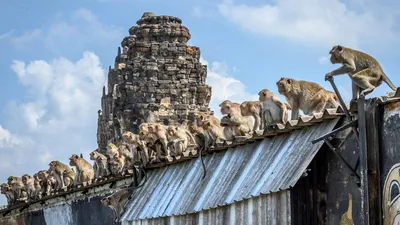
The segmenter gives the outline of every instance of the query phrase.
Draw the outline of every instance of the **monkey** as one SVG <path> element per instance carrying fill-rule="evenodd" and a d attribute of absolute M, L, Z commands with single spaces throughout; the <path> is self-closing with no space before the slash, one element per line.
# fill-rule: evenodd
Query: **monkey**
<path fill-rule="evenodd" d="M 94 166 L 93 166 L 95 174 L 95 178 L 97 179 L 105 177 L 108 177 L 110 174 L 109 166 L 108 164 L 107 157 L 97 151 L 94 151 L 90 153 L 90 159 L 94 161 Z"/>
<path fill-rule="evenodd" d="M 51 192 L 54 191 L 58 190 L 57 187 L 57 182 L 56 178 L 52 175 L 48 175 L 45 180 L 47 189 L 45 191 L 47 196 L 50 195 Z"/>
<path fill-rule="evenodd" d="M 262 107 L 261 102 L 257 101 L 245 101 L 240 104 L 240 109 L 242 117 L 243 116 L 251 116 L 253 117 L 255 121 L 253 129 L 254 131 L 256 130 L 260 130 L 263 128 L 263 124 L 261 123 L 261 119 Z"/>
<path fill-rule="evenodd" d="M 21 178 L 19 177 L 13 176 L 9 176 L 8 179 L 8 186 L 9 184 L 13 192 L 13 197 L 14 203 L 23 198 L 26 196 L 26 193 L 24 185 Z"/>
<path fill-rule="evenodd" d="M 66 187 L 70 187 L 73 183 L 75 179 L 76 174 L 75 173 L 73 169 L 69 170 L 64 170 L 63 174 L 64 184 Z"/>
<path fill-rule="evenodd" d="M 35 194 L 37 199 L 40 199 L 42 196 L 42 190 L 39 177 L 38 178 L 38 173 L 35 173 L 33 176 L 34 182 Z"/>
<path fill-rule="evenodd" d="M 124 165 L 122 169 L 122 175 L 123 175 L 130 170 L 134 169 L 134 163 L 133 159 L 131 155 L 128 156 L 124 158 L 125 162 L 124 160 Z"/>
<path fill-rule="evenodd" d="M 140 132 L 139 134 L 141 139 L 148 143 L 155 145 L 156 149 L 156 157 L 154 161 L 156 163 L 161 161 L 161 154 L 165 155 L 169 155 L 168 152 L 168 144 L 167 133 L 166 129 L 163 125 L 154 123 L 142 123 L 139 127 Z"/>
<path fill-rule="evenodd" d="M 122 156 L 127 157 L 131 156 L 131 151 L 130 153 L 129 145 L 125 143 L 120 143 L 118 147 L 118 151 L 120 155 L 124 155 Z"/>
<path fill-rule="evenodd" d="M 210 121 L 215 124 L 215 125 L 220 126 L 220 120 L 216 117 L 213 115 L 208 114 L 201 112 L 196 116 L 196 123 L 199 128 L 203 126 L 204 121 Z"/>
<path fill-rule="evenodd" d="M 84 182 L 91 182 L 94 178 L 94 170 L 91 164 L 83 158 L 75 154 L 74 154 L 68 159 L 70 160 L 69 165 L 71 166 L 75 166 L 76 170 L 76 173 L 73 185 L 76 186 L 74 185 L 80 184 Z"/>
<path fill-rule="evenodd" d="M 316 83 L 307 81 L 297 80 L 290 78 L 283 77 L 276 82 L 278 88 L 278 92 L 284 96 L 292 109 L 291 120 L 297 120 L 299 116 L 299 110 L 303 111 L 305 115 L 311 116 L 315 113 L 319 113 L 323 111 L 327 106 L 333 105 L 337 105 L 337 102 L 331 102 L 337 98 L 336 94 L 332 92 L 329 92 L 320 85 Z M 330 97 L 334 95 L 336 98 Z"/>
<path fill-rule="evenodd" d="M 125 156 L 117 154 L 118 155 L 114 155 L 113 162 L 111 169 L 112 174 L 116 175 L 118 174 L 122 175 L 124 171 L 123 171 L 125 164 Z"/>
<path fill-rule="evenodd" d="M 117 146 L 115 144 L 111 143 L 110 142 L 107 146 L 107 155 L 112 159 L 115 155 L 119 154 L 119 150 Z"/>
<path fill-rule="evenodd" d="M 394 91 L 396 91 L 396 87 L 384 72 L 381 66 L 377 60 L 373 57 L 363 52 L 353 49 L 345 47 L 341 45 L 335 45 L 329 52 L 330 56 L 330 60 L 332 64 L 341 64 L 343 66 L 330 72 L 325 75 L 325 80 L 327 80 L 331 77 L 347 73 L 350 77 L 352 81 L 352 102 L 356 101 L 358 93 L 360 98 L 364 97 L 368 94 L 374 91 L 375 88 L 381 85 L 382 81 L 388 84 L 389 87 Z"/>
<path fill-rule="evenodd" d="M 5 198 L 6 196 L 8 206 L 12 206 L 10 205 L 14 203 L 14 197 L 12 189 L 10 185 L 6 183 L 2 183 L 0 186 L 1 190 L 1 194 L 5 195 Z"/>
<path fill-rule="evenodd" d="M 68 166 L 64 164 L 59 161 L 51 161 L 49 164 L 50 168 L 49 169 L 49 174 L 50 174 L 54 177 L 56 181 L 56 185 L 55 189 L 60 189 L 64 187 L 65 186 L 64 182 L 63 175 L 64 170 L 72 170 Z"/>
<path fill-rule="evenodd" d="M 101 199 L 101 203 L 105 206 L 110 207 L 113 213 L 114 218 L 115 222 L 119 222 L 120 216 L 124 213 L 124 209 L 125 205 L 130 198 L 131 194 L 132 194 L 131 189 L 132 188 L 124 188 L 119 190 L 108 196 Z"/>
<path fill-rule="evenodd" d="M 37 175 L 41 189 L 42 198 L 43 196 L 47 196 L 49 193 L 49 189 L 48 185 L 47 178 L 49 175 L 49 174 L 46 170 L 42 170 L 38 172 Z"/>
<path fill-rule="evenodd" d="M 122 137 L 125 142 L 134 146 L 132 149 L 132 159 L 134 164 L 137 163 L 141 164 L 141 165 L 145 166 L 148 164 L 149 160 L 149 154 L 150 154 L 145 141 L 140 139 L 140 136 L 129 131 L 125 131 Z"/>
<path fill-rule="evenodd" d="M 34 187 L 34 180 L 30 175 L 26 174 L 25 173 L 22 177 L 22 183 L 24 184 L 24 188 L 27 193 L 27 200 L 29 201 L 38 199 L 37 198 L 35 185 Z"/>
<path fill-rule="evenodd" d="M 267 89 L 263 89 L 258 93 L 259 97 L 259 100 L 262 104 L 262 118 L 261 118 L 263 122 L 264 128 L 268 128 L 270 125 L 274 125 L 278 123 L 280 123 L 285 124 L 288 120 L 288 110 L 286 104 L 280 100 L 278 96 L 274 93 Z"/>
<path fill-rule="evenodd" d="M 219 106 L 221 107 L 221 114 L 226 116 L 221 119 L 221 126 L 225 126 L 224 131 L 225 137 L 229 140 L 233 140 L 235 136 L 244 136 L 249 135 L 253 132 L 255 122 L 254 117 L 250 116 L 242 116 L 240 106 L 240 104 L 232 102 L 228 100 L 224 100 Z"/>
<path fill-rule="evenodd" d="M 189 145 L 190 140 L 194 144 L 196 143 L 194 138 L 192 134 L 186 129 L 181 127 L 173 126 L 169 126 L 167 130 L 169 145 L 173 145 L 172 146 L 171 156 L 175 156 L 176 158 L 180 158 L 184 151 L 186 151 Z"/>

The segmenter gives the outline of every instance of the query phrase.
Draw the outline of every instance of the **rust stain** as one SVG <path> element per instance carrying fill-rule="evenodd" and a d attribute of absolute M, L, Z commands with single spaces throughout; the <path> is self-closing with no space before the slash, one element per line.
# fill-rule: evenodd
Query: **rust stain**
<path fill-rule="evenodd" d="M 389 111 L 392 111 L 399 108 L 400 106 L 400 101 L 398 102 L 392 103 L 385 105 L 385 109 Z"/>

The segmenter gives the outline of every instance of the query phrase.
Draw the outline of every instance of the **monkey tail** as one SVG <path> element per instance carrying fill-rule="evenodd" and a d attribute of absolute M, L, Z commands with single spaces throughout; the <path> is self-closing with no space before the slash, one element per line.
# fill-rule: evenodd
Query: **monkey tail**
<path fill-rule="evenodd" d="M 385 83 L 387 83 L 390 88 L 394 91 L 396 91 L 397 88 L 388 77 L 386 74 L 383 74 L 382 78 Z"/>
<path fill-rule="evenodd" d="M 203 179 L 205 178 L 207 173 L 205 165 L 203 160 L 202 153 L 202 152 L 204 148 L 201 148 L 199 152 L 199 158 L 200 158 L 203 170 L 203 174 L 202 179 Z"/>

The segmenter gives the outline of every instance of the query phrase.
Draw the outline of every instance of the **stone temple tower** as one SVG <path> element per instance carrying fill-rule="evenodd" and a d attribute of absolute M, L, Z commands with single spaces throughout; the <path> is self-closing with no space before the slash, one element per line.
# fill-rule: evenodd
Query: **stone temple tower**
<path fill-rule="evenodd" d="M 181 19 L 171 16 L 157 16 L 153 13 L 145 12 L 137 24 L 129 29 L 129 35 L 122 40 L 115 61 L 114 68 L 109 67 L 107 91 L 104 86 L 101 101 L 101 108 L 98 112 L 98 126 L 97 137 L 99 150 L 104 151 L 108 142 L 116 142 L 121 140 L 121 134 L 128 130 L 136 133 L 140 124 L 145 121 L 150 112 L 157 112 L 160 124 L 178 125 L 193 119 L 196 112 L 210 112 L 209 103 L 211 96 L 211 87 L 206 85 L 207 67 L 199 62 L 200 56 L 200 48 L 193 46 L 188 46 L 187 43 L 191 36 L 188 28 L 182 25 Z"/>

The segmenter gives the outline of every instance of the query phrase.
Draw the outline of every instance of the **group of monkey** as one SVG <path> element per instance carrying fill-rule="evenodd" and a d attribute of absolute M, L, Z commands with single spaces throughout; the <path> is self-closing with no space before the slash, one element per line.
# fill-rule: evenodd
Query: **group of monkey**
<path fill-rule="evenodd" d="M 41 170 L 32 177 L 26 174 L 21 177 L 10 176 L 7 183 L 1 184 L 1 193 L 7 197 L 9 205 L 25 197 L 29 200 L 36 200 L 44 196 L 49 195 L 52 190 L 59 190 L 65 187 L 73 187 L 84 182 L 93 182 L 114 175 L 124 174 L 139 165 L 145 167 L 150 163 L 157 163 L 172 157 L 178 159 L 193 150 L 192 145 L 200 151 L 212 149 L 217 142 L 232 141 L 238 136 L 248 136 L 259 130 L 265 130 L 278 124 L 284 124 L 289 120 L 288 110 L 291 110 L 291 120 L 298 120 L 300 109 L 306 115 L 311 115 L 322 112 L 327 108 L 337 108 L 339 104 L 337 95 L 333 92 L 325 89 L 319 84 L 312 82 L 283 77 L 276 82 L 278 92 L 285 97 L 287 103 L 281 101 L 278 95 L 267 89 L 263 89 L 258 93 L 259 101 L 246 101 L 240 104 L 225 100 L 219 105 L 223 118 L 219 119 L 210 113 L 198 113 L 195 120 L 178 126 L 160 124 L 156 115 L 151 113 L 145 123 L 140 124 L 138 134 L 127 131 L 122 134 L 122 143 L 117 146 L 111 143 L 108 144 L 106 154 L 102 154 L 98 151 L 93 151 L 89 158 L 95 162 L 93 166 L 81 156 L 73 154 L 70 158 L 69 166 L 75 166 L 76 172 L 68 166 L 58 161 L 51 161 L 48 170 Z M 394 92 L 396 88 L 383 71 L 377 60 L 365 53 L 338 45 L 329 50 L 331 64 L 343 64 L 340 68 L 326 74 L 325 81 L 334 76 L 347 73 L 352 81 L 352 102 L 370 93 L 384 81 Z M 102 203 L 109 206 L 113 200 L 108 197 L 108 202 Z M 204 163 L 202 161 L 204 170 L 203 179 L 206 174 Z M 128 196 L 125 192 L 124 196 Z"/>

